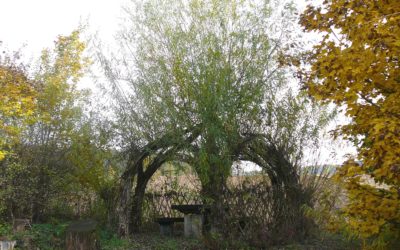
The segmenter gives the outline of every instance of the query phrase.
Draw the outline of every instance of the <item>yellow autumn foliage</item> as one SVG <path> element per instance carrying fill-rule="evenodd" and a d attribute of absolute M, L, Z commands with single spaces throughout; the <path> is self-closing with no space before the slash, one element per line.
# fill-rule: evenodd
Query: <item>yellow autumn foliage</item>
<path fill-rule="evenodd" d="M 18 134 L 21 124 L 25 122 L 26 118 L 30 117 L 33 113 L 35 109 L 35 103 L 36 93 L 31 82 L 28 78 L 23 70 L 10 62 L 0 61 L 0 160 L 4 159 L 7 152 L 8 144 L 15 139 Z"/>
<path fill-rule="evenodd" d="M 309 54 L 310 71 L 304 68 L 306 75 L 306 85 L 311 95 L 323 102 L 333 102 L 345 108 L 346 115 L 351 118 L 351 122 L 337 130 L 337 134 L 353 142 L 358 150 L 357 160 L 351 159 L 344 163 L 338 173 L 338 179 L 344 183 L 349 196 L 349 201 L 345 210 L 350 228 L 364 239 L 373 239 L 377 247 L 389 247 L 392 242 L 400 242 L 400 69 L 399 61 L 400 51 L 400 1 L 396 0 L 333 0 L 324 2 L 320 8 L 309 6 L 302 15 L 300 22 L 306 31 L 313 31 L 323 33 L 323 39 Z"/>
<path fill-rule="evenodd" d="M 80 40 L 80 35 L 81 31 L 79 29 L 74 31 L 69 36 L 58 36 L 53 49 L 47 49 L 43 50 L 40 60 L 40 71 L 36 73 L 35 80 L 41 84 L 40 94 L 38 96 L 38 119 L 46 123 L 63 123 L 63 119 L 68 119 L 74 115 L 75 109 L 66 107 L 80 97 L 86 93 L 77 89 L 76 84 L 86 72 L 90 63 L 89 58 L 83 55 L 86 46 L 85 42 Z M 58 117 L 58 119 L 53 118 Z"/>

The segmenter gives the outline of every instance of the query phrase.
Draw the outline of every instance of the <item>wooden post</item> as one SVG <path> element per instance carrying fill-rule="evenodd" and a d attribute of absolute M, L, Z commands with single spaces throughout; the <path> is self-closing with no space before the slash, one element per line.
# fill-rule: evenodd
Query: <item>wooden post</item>
<path fill-rule="evenodd" d="M 203 215 L 199 214 L 185 214 L 184 217 L 184 233 L 185 237 L 194 237 L 199 238 L 202 236 L 203 224 Z"/>
<path fill-rule="evenodd" d="M 66 250 L 98 250 L 100 249 L 99 245 L 99 241 L 96 233 L 96 229 L 97 223 L 93 220 L 87 220 L 83 221 L 80 221 L 73 223 L 67 228 L 66 237 Z"/>
<path fill-rule="evenodd" d="M 8 240 L 6 241 L 0 240 L 0 250 L 13 250 L 15 245 L 16 245 L 16 241 L 8 241 Z"/>

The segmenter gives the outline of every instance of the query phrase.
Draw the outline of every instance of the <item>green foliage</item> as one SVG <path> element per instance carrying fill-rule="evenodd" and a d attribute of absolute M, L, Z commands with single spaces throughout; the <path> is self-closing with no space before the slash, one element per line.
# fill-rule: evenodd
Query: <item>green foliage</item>
<path fill-rule="evenodd" d="M 118 65 L 100 57 L 112 87 L 111 92 L 114 96 L 117 104 L 116 112 L 124 142 L 128 145 L 133 141 L 150 141 L 168 133 L 179 135 L 196 126 L 200 126 L 201 134 L 193 145 L 188 145 L 184 154 L 195 168 L 204 186 L 214 182 L 219 189 L 228 176 L 243 134 L 265 132 L 276 128 L 268 128 L 271 121 L 263 122 L 266 114 L 272 112 L 280 100 L 272 98 L 288 84 L 285 70 L 279 67 L 277 60 L 279 49 L 287 45 L 294 18 L 292 8 L 275 16 L 275 21 L 271 18 L 274 5 L 269 1 L 241 1 L 237 0 L 217 1 L 184 1 L 180 0 L 168 1 L 146 0 L 148 1 L 134 1 L 130 8 L 126 8 L 127 20 L 125 28 L 119 33 L 122 55 L 113 59 Z M 278 38 L 272 35 L 277 30 L 286 34 Z M 297 95 L 285 95 L 289 102 Z"/>
<path fill-rule="evenodd" d="M 295 167 L 303 166 L 306 160 L 313 161 L 318 160 L 304 154 L 308 151 L 318 153 L 322 141 L 321 134 L 322 130 L 336 117 L 336 109 L 314 103 L 311 100 L 304 91 L 297 92 L 291 88 L 284 88 L 278 93 L 265 100 L 266 109 L 263 115 L 263 124 L 259 130 L 260 133 L 264 133 L 269 136 L 271 141 L 281 149 L 285 151 L 285 155 Z"/>
<path fill-rule="evenodd" d="M 57 224 L 33 224 L 32 227 L 25 231 L 14 234 L 11 235 L 11 239 L 16 240 L 20 246 L 24 249 L 39 248 L 37 249 L 49 250 L 64 249 L 65 237 L 65 231 L 69 223 L 59 223 Z"/>
<path fill-rule="evenodd" d="M 8 157 L 6 161 L 1 163 L 2 168 L 0 171 L 0 187 L 2 187 L 0 190 L 0 217 L 5 218 L 15 215 L 26 214 L 30 212 L 26 209 L 30 207 L 30 202 L 29 202 L 34 194 L 34 190 L 27 188 L 31 186 L 34 181 L 34 170 L 28 166 L 20 163 L 15 157 Z"/>
<path fill-rule="evenodd" d="M 10 238 L 8 237 L 10 237 L 12 233 L 12 229 L 11 225 L 6 223 L 1 223 L 0 221 L 0 237 Z"/>
<path fill-rule="evenodd" d="M 75 31 L 69 36 L 60 36 L 56 42 L 53 50 L 44 50 L 38 64 L 38 70 L 33 73 L 35 82 L 37 83 L 38 93 L 36 101 L 37 108 L 33 114 L 33 122 L 22 129 L 20 142 L 13 147 L 14 155 L 3 162 L 4 166 L 0 173 L 0 180 L 7 190 L 6 196 L 2 198 L 2 204 L 8 207 L 8 217 L 33 216 L 35 220 L 43 219 L 43 214 L 49 211 L 52 205 L 59 202 L 65 206 L 69 203 L 66 194 L 74 187 L 72 162 L 65 158 L 65 154 L 70 149 L 72 138 L 79 136 L 79 127 L 83 117 L 82 105 L 85 92 L 77 90 L 75 85 L 87 66 L 87 59 L 81 56 L 86 45 L 79 40 L 79 31 Z"/>
<path fill-rule="evenodd" d="M 51 216 L 57 216 L 64 219 L 69 218 L 73 215 L 82 215 L 91 212 L 90 201 L 98 199 L 96 195 L 106 183 L 114 178 L 111 164 L 106 165 L 105 158 L 111 158 L 108 143 L 110 136 L 108 123 L 103 121 L 95 110 L 90 110 L 89 91 L 78 89 L 76 85 L 87 70 L 90 63 L 85 54 L 86 44 L 80 38 L 81 30 L 77 30 L 66 36 L 59 36 L 55 43 L 53 48 L 44 50 L 31 75 L 38 92 L 35 101 L 36 109 L 31 114 L 31 122 L 25 126 L 20 126 L 19 140 L 13 144 L 11 149 L 13 153 L 0 162 L 0 213 L 5 219 L 32 217 L 34 221 L 42 221 L 49 220 Z"/>
<path fill-rule="evenodd" d="M 55 225 L 49 224 L 33 224 L 30 233 L 32 235 L 34 243 L 41 249 L 48 249 L 61 248 L 61 246 L 63 246 L 65 238 L 65 230 L 68 225 L 69 224 L 66 223 L 62 224 Z"/>

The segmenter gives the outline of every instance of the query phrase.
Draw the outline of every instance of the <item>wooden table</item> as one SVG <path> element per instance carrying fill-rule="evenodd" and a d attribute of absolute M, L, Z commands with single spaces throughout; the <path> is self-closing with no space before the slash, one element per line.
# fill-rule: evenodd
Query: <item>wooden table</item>
<path fill-rule="evenodd" d="M 193 236 L 196 237 L 200 237 L 201 235 L 204 222 L 203 209 L 203 205 L 201 204 L 193 204 L 191 205 L 172 205 L 171 208 L 178 211 L 183 213 L 184 215 L 184 233 L 185 237 L 189 237 Z"/>

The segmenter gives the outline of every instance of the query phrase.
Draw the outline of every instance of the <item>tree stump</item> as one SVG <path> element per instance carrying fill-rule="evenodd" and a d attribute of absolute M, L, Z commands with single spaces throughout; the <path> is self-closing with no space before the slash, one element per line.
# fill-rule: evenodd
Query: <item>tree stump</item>
<path fill-rule="evenodd" d="M 93 220 L 83 220 L 85 221 L 80 221 L 72 223 L 67 229 L 66 234 L 66 250 L 100 250 L 99 242 L 96 231 L 97 222 Z"/>
<path fill-rule="evenodd" d="M 13 232 L 16 233 L 22 232 L 26 230 L 29 227 L 31 227 L 30 220 L 28 219 L 17 219 L 13 220 Z"/>

